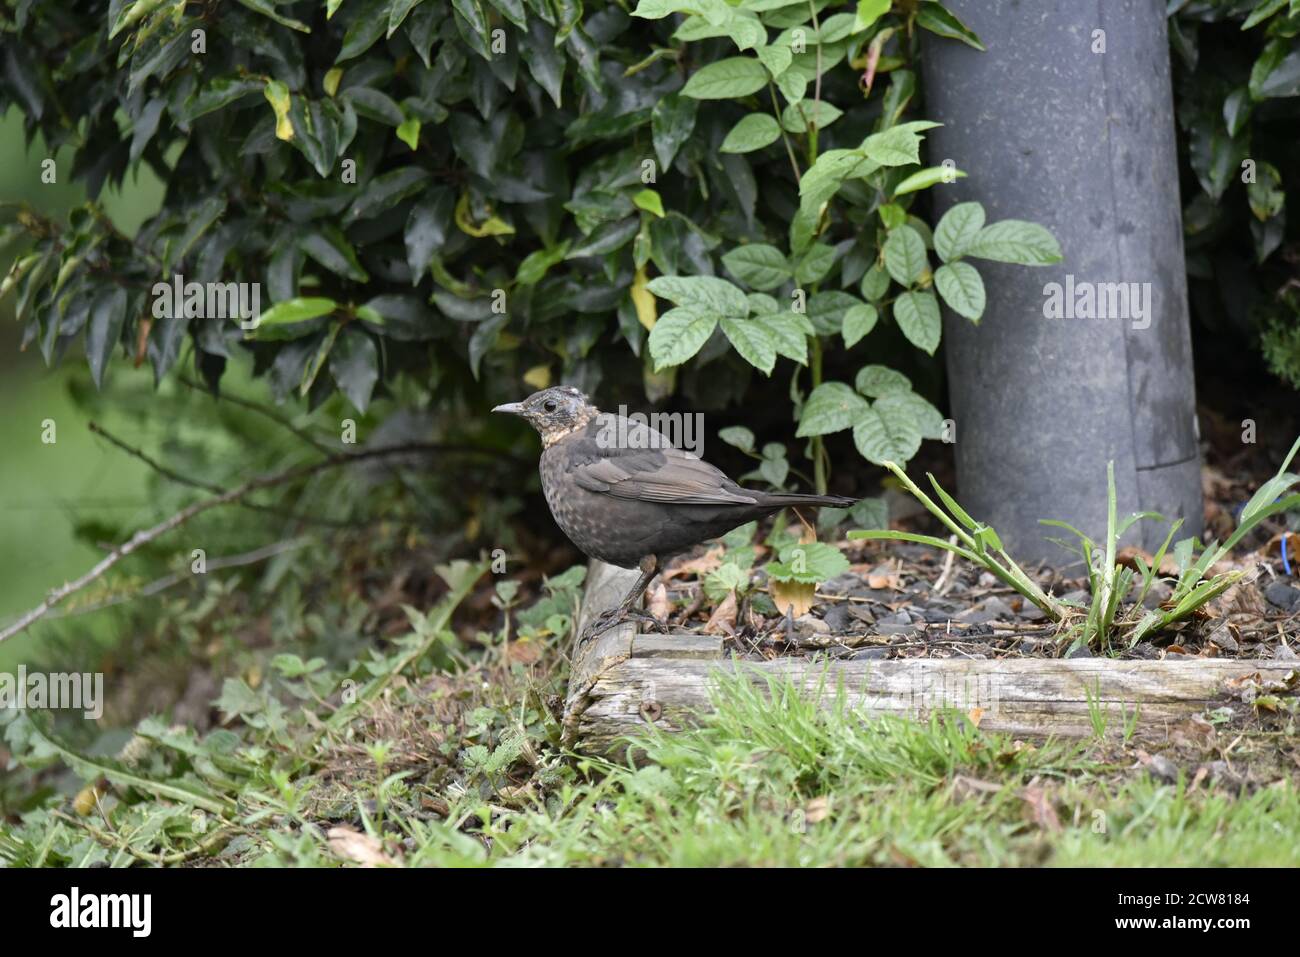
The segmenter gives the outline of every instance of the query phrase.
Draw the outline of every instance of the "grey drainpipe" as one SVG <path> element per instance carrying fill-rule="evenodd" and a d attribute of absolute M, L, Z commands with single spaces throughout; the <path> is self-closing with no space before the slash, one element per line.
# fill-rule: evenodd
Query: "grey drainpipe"
<path fill-rule="evenodd" d="M 987 53 L 927 34 L 923 59 L 928 117 L 946 125 L 929 133 L 929 162 L 951 160 L 970 177 L 934 188 L 938 215 L 957 202 L 979 200 L 992 221 L 1011 217 L 1047 225 L 1061 242 L 1063 263 L 1037 268 L 977 262 L 988 287 L 987 313 L 978 327 L 951 313 L 945 315 L 945 337 L 956 440 L 959 500 L 976 516 L 994 524 L 1015 557 L 1061 564 L 1073 559 L 1045 537 L 1061 532 L 1039 526 L 1038 518 L 1063 519 L 1099 538 L 1106 528 L 1105 465 L 1114 459 L 1120 515 L 1146 508 L 1186 520 L 1177 538 L 1201 532 L 1202 500 L 1165 6 L 1157 0 L 947 0 L 946 5 L 980 35 Z M 1151 294 L 1145 329 L 1138 302 L 1128 318 L 1044 318 L 1045 284 L 1067 286 L 1071 274 L 1075 283 L 1137 283 Z M 1142 545 L 1158 547 L 1167 526 L 1143 522 Z"/>

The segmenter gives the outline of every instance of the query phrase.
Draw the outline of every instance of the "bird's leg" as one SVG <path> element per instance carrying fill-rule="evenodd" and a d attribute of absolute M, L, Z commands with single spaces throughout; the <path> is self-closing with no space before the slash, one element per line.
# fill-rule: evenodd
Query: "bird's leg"
<path fill-rule="evenodd" d="M 617 606 L 600 614 L 587 626 L 579 640 L 581 644 L 589 641 L 618 624 L 632 617 L 642 618 L 647 617 L 638 611 L 634 611 L 634 607 L 644 594 L 650 582 L 658 570 L 658 560 L 653 554 L 642 559 L 639 566 L 640 574 L 636 582 Z"/>

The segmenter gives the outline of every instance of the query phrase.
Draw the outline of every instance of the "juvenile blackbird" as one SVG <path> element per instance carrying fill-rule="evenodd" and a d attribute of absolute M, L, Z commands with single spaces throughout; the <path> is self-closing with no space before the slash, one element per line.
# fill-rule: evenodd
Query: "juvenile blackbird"
<path fill-rule="evenodd" d="M 674 447 L 668 437 L 646 424 L 618 415 L 598 411 L 579 390 L 569 387 L 553 387 L 537 392 L 520 402 L 499 405 L 492 411 L 516 414 L 527 420 L 542 437 L 540 476 L 545 496 L 555 521 L 576 546 L 588 556 L 623 568 L 640 568 L 640 577 L 619 606 L 603 614 L 583 636 L 586 640 L 628 617 L 656 572 L 669 557 L 746 523 L 792 505 L 850 507 L 857 499 L 835 496 L 767 492 L 744 488 L 694 454 Z"/>

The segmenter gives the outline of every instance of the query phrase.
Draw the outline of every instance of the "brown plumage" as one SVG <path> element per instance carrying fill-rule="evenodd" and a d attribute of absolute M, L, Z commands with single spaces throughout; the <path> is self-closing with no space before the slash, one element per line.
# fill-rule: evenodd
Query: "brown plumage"
<path fill-rule="evenodd" d="M 586 555 L 620 567 L 642 569 L 640 578 L 623 602 L 600 622 L 594 634 L 627 616 L 657 570 L 671 556 L 787 506 L 850 506 L 857 500 L 851 498 L 790 493 L 771 493 L 742 487 L 693 453 L 675 448 L 667 437 L 646 425 L 612 414 L 600 413 L 580 391 L 567 387 L 555 387 L 535 393 L 521 402 L 498 406 L 493 410 L 521 415 L 540 433 L 544 447 L 540 463 L 542 487 L 554 519 L 569 538 Z"/>

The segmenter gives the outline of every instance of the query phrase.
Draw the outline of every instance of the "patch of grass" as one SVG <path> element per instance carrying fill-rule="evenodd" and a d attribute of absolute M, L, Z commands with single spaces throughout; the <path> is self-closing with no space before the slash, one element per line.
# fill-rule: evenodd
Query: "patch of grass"
<path fill-rule="evenodd" d="M 330 866 L 345 863 L 463 866 L 603 865 L 755 866 L 907 865 L 1293 865 L 1300 862 L 1300 793 L 1286 772 L 1232 786 L 1160 780 L 1138 766 L 1140 753 L 1101 742 L 1033 745 L 981 731 L 964 715 L 936 715 L 924 724 L 893 718 L 865 720 L 830 692 L 831 705 L 822 709 L 787 683 L 757 688 L 742 679 L 720 679 L 714 690 L 716 711 L 684 733 L 652 731 L 629 740 L 624 763 L 565 755 L 557 746 L 556 671 L 518 666 L 507 646 L 468 668 L 426 637 L 423 649 L 408 644 L 406 656 L 441 662 L 439 673 L 415 682 L 387 670 L 379 659 L 351 718 L 273 708 L 267 694 L 228 683 L 221 707 L 240 711 L 246 723 L 237 731 L 220 729 L 204 737 L 148 721 L 116 762 L 62 756 L 92 786 L 73 800 L 50 798 L 0 837 L 0 855 L 15 863 L 200 863 Z M 306 663 L 281 662 L 299 691 L 334 681 Z M 1263 736 L 1264 748 L 1278 746 L 1278 736 Z"/>

